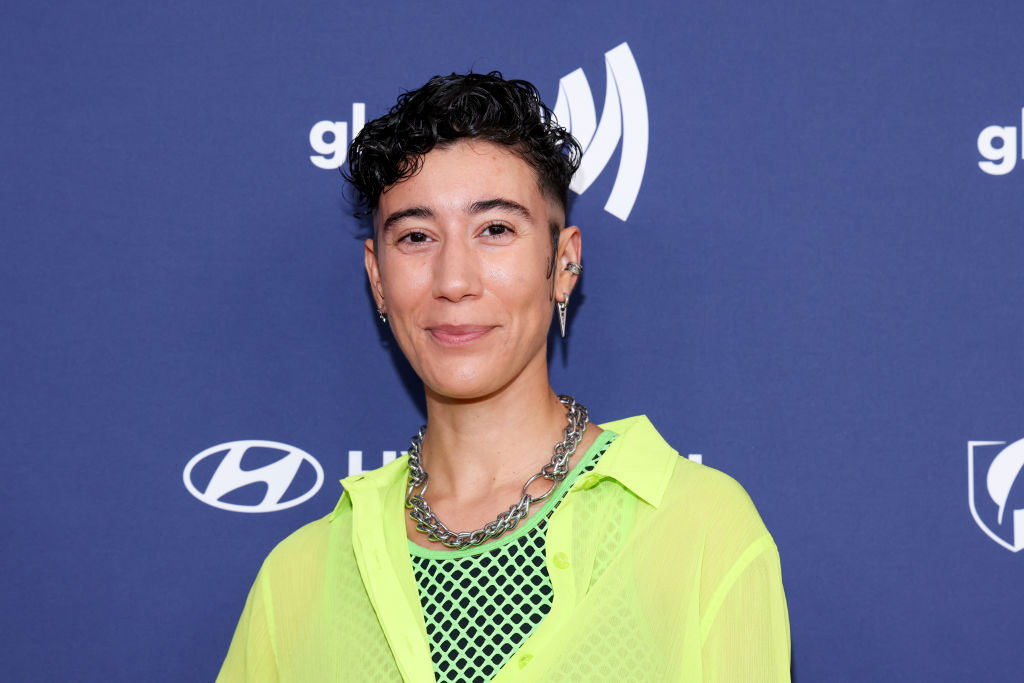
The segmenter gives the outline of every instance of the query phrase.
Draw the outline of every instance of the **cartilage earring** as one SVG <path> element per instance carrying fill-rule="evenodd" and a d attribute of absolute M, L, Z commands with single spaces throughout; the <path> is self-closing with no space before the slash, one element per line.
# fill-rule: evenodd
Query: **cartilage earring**
<path fill-rule="evenodd" d="M 561 333 L 561 337 L 565 339 L 566 327 L 566 319 L 569 297 L 566 293 L 565 300 L 556 302 L 558 313 Z"/>
<path fill-rule="evenodd" d="M 377 313 L 381 323 L 387 324 L 387 315 L 385 311 L 384 311 L 382 307 L 378 306 L 377 309 Z"/>
<path fill-rule="evenodd" d="M 564 270 L 572 272 L 578 276 L 582 274 L 583 270 L 582 266 L 580 264 L 573 262 L 568 262 Z"/>

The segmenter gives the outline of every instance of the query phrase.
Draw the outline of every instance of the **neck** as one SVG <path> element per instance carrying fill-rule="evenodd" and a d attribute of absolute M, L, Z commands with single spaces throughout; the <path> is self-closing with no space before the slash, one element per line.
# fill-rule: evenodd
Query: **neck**
<path fill-rule="evenodd" d="M 422 446 L 424 468 L 430 476 L 430 498 L 459 499 L 465 497 L 475 498 L 522 483 L 550 460 L 555 443 L 561 440 L 566 423 L 566 411 L 549 385 L 545 366 L 542 372 L 526 373 L 494 394 L 470 400 L 450 399 L 427 390 L 428 430 Z"/>

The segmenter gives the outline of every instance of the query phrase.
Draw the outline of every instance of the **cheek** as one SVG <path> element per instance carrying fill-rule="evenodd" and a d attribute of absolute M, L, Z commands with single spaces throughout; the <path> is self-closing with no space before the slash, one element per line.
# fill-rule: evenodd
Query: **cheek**
<path fill-rule="evenodd" d="M 384 294 L 389 303 L 389 309 L 393 309 L 396 315 L 415 304 L 425 293 L 429 296 L 430 286 L 430 269 L 422 264 L 413 264 L 393 263 L 382 270 L 382 278 L 384 285 Z"/>
<path fill-rule="evenodd" d="M 549 309 L 550 279 L 546 278 L 546 263 L 538 265 L 532 262 L 528 265 L 517 264 L 506 267 L 494 267 L 488 274 L 492 289 L 501 299 L 526 325 L 533 326 L 535 320 L 547 319 Z"/>

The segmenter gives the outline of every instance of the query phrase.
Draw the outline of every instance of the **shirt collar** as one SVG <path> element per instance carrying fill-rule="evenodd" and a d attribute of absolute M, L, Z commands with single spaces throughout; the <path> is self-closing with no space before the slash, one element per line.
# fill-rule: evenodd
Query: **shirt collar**
<path fill-rule="evenodd" d="M 642 415 L 600 425 L 602 429 L 614 432 L 619 435 L 600 459 L 592 474 L 602 477 L 612 478 L 653 507 L 659 507 L 678 459 L 678 452 L 671 448 L 659 434 L 646 416 Z"/>
<path fill-rule="evenodd" d="M 407 478 L 408 470 L 408 455 L 406 454 L 387 464 L 369 472 L 351 475 L 339 481 L 344 490 L 335 508 L 328 516 L 328 521 L 333 521 L 349 503 L 347 499 L 351 496 L 360 496 L 369 495 L 370 491 L 379 490 L 376 495 L 383 496 L 385 491 L 396 485 L 403 485 Z"/>

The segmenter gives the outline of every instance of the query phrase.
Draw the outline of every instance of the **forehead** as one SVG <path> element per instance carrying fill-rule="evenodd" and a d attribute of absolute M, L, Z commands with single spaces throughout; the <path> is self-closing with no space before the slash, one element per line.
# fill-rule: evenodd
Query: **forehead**
<path fill-rule="evenodd" d="M 433 211 L 466 211 L 472 204 L 495 199 L 507 199 L 528 207 L 537 219 L 543 219 L 545 223 L 559 212 L 558 203 L 550 201 L 541 188 L 537 172 L 511 148 L 482 140 L 462 140 L 443 147 L 436 147 L 422 157 L 420 170 L 414 175 L 391 186 L 381 195 L 375 215 L 375 223 L 394 212 L 417 206 L 429 208 Z"/>

